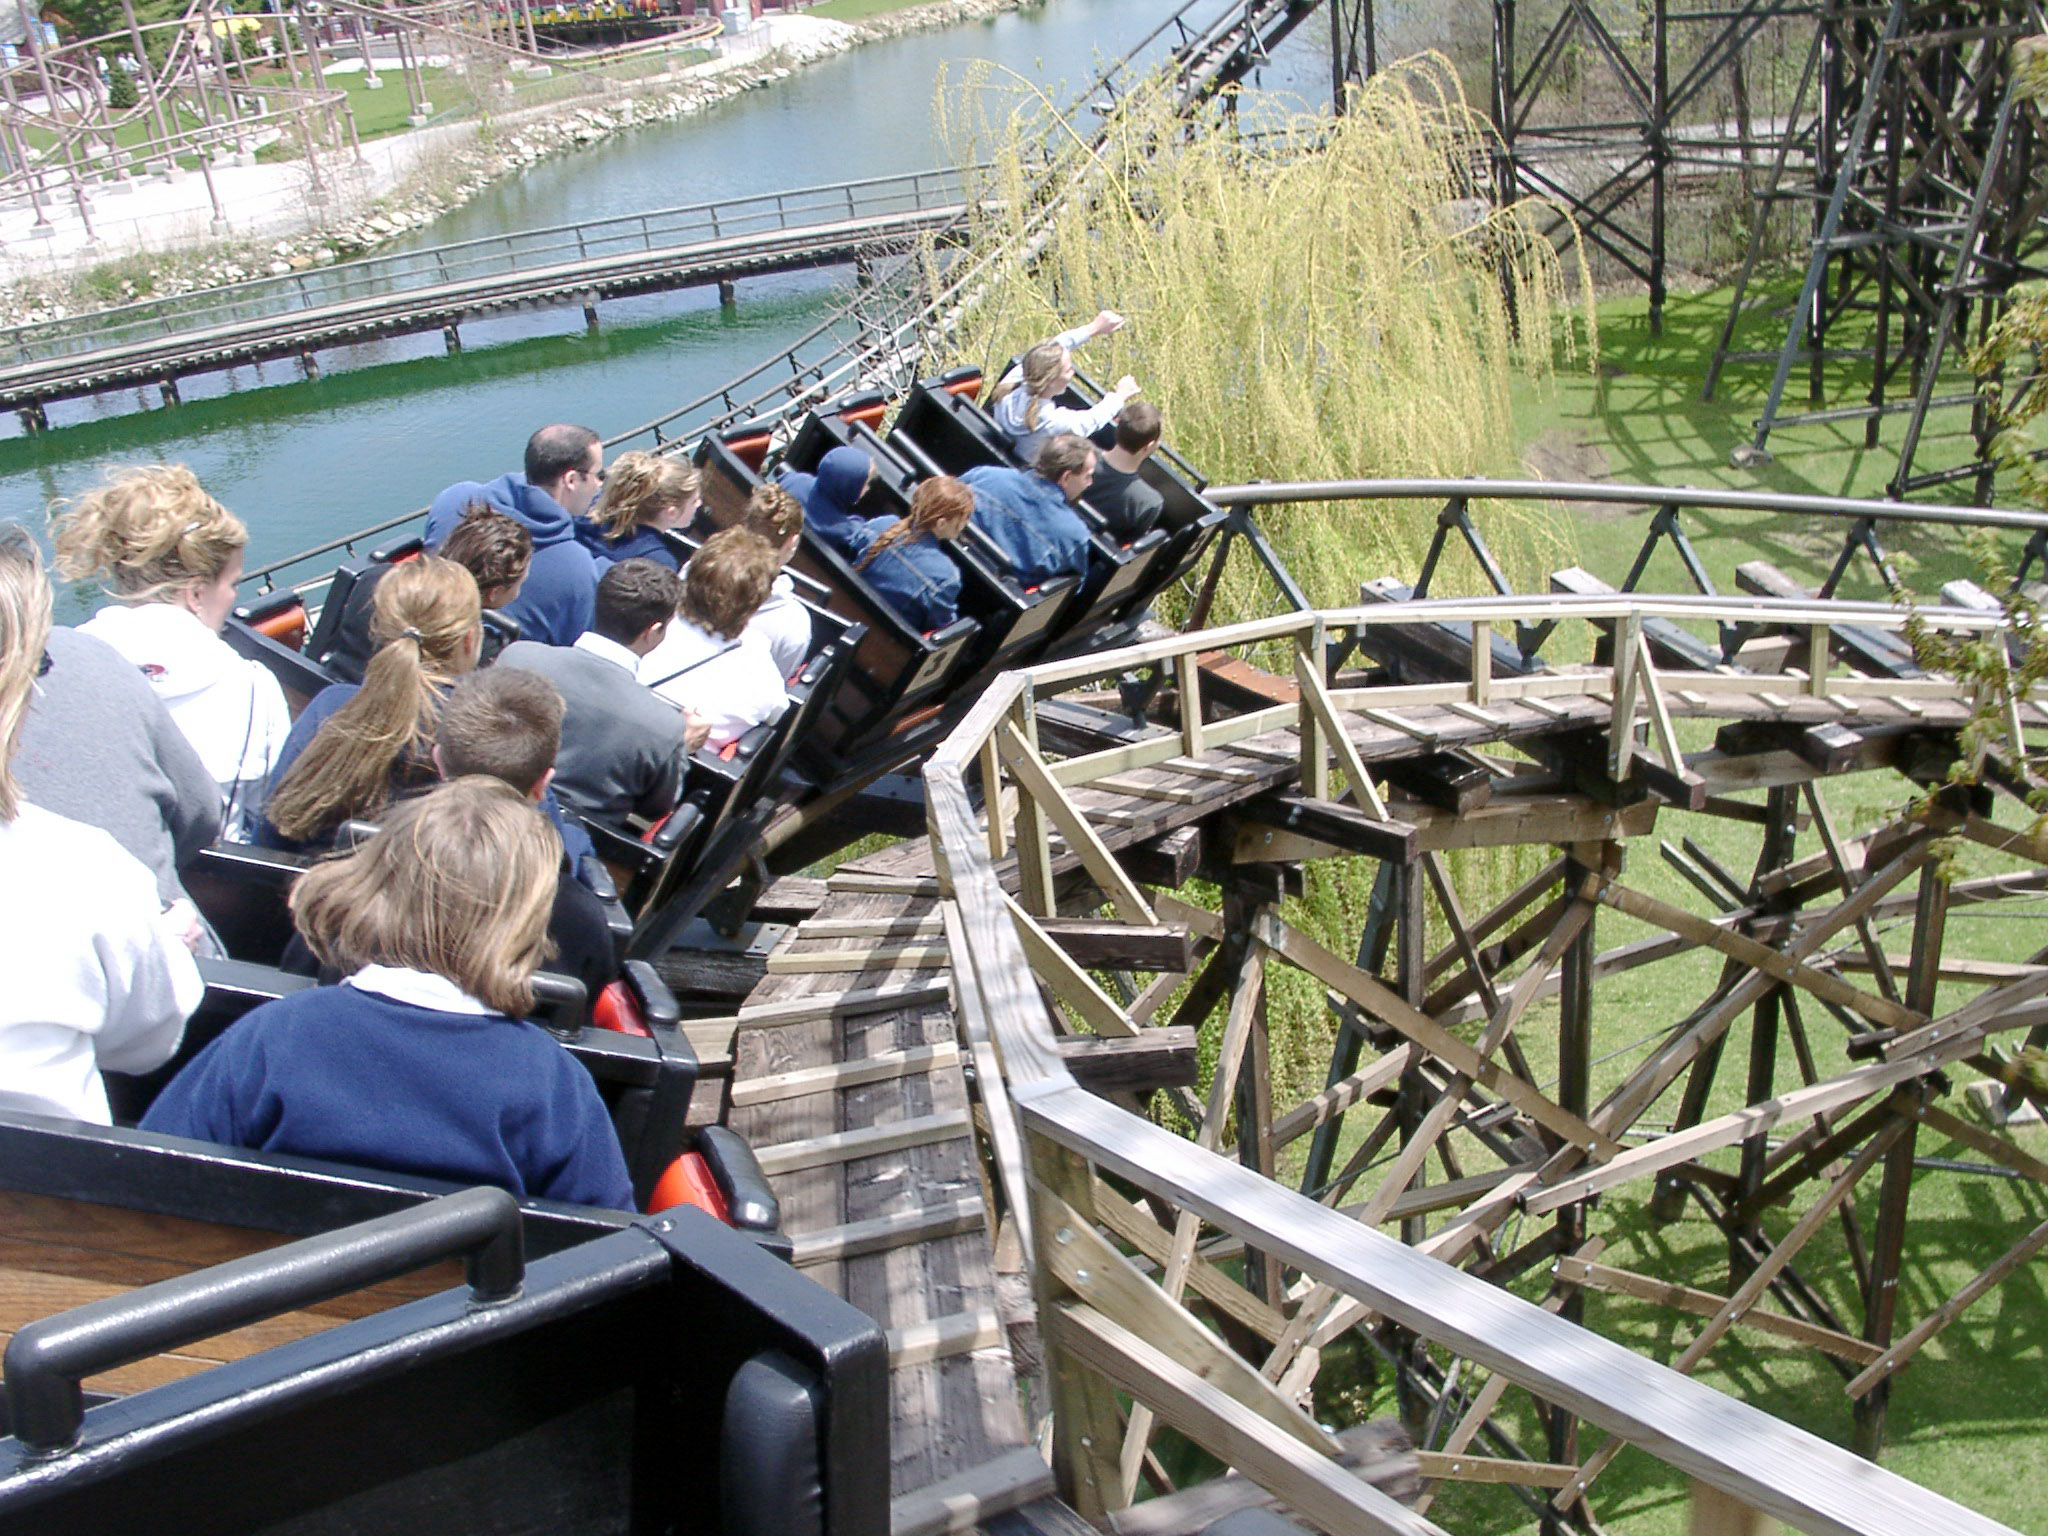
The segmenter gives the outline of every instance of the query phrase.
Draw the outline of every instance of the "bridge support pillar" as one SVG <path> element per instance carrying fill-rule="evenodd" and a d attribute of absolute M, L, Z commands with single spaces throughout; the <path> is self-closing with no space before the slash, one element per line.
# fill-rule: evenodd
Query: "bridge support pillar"
<path fill-rule="evenodd" d="M 721 305 L 730 307 L 736 304 L 736 288 L 734 282 L 729 279 L 720 279 L 717 284 L 718 299 Z"/>
<path fill-rule="evenodd" d="M 181 399 L 175 378 L 165 378 L 161 384 L 161 391 L 162 403 L 167 407 L 181 404 Z"/>
<path fill-rule="evenodd" d="M 447 352 L 451 356 L 461 354 L 462 346 L 458 327 L 452 324 L 443 328 L 443 334 Z"/>
<path fill-rule="evenodd" d="M 309 350 L 299 353 L 299 359 L 304 376 L 310 380 L 317 380 L 320 376 L 320 369 L 315 354 Z"/>
<path fill-rule="evenodd" d="M 594 337 L 600 334 L 600 325 L 597 307 L 595 303 L 590 303 L 583 306 L 583 313 L 586 323 L 587 334 Z"/>
<path fill-rule="evenodd" d="M 38 401 L 31 401 L 18 409 L 17 414 L 24 431 L 28 433 L 35 433 L 48 429 L 47 417 L 43 404 Z"/>

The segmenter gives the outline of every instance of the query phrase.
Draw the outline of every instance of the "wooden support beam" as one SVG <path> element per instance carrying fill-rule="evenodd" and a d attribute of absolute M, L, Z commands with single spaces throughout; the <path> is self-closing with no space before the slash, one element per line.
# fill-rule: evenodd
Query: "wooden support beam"
<path fill-rule="evenodd" d="M 1233 1322 L 1272 1343 L 1285 1331 L 1286 1319 L 1279 1312 L 1241 1287 L 1229 1274 L 1197 1255 L 1188 1267 L 1188 1288 Z M 1143 1207 L 1128 1201 L 1105 1186 L 1098 1186 L 1096 1193 L 1097 1220 L 1153 1264 L 1164 1267 L 1172 1250 L 1172 1233 L 1153 1220 Z"/>
<path fill-rule="evenodd" d="M 1004 1344 L 1005 1338 L 1002 1322 L 993 1309 L 980 1310 L 942 1316 L 884 1331 L 892 1371 Z"/>
<path fill-rule="evenodd" d="M 1057 826 L 1068 845 L 1127 922 L 1149 924 L 1155 920 L 1151 906 L 1102 841 L 1092 825 L 1049 774 L 1043 761 L 1015 728 L 1006 724 L 997 733 L 998 751 L 1025 798 L 1033 802 Z M 1048 904 L 1042 915 L 1051 915 L 1053 908 Z"/>
<path fill-rule="evenodd" d="M 1457 1071 L 1462 1072 L 1574 1146 L 1612 1158 L 1625 1150 L 1622 1144 L 1562 1110 L 1525 1081 L 1480 1057 L 1475 1050 L 1399 997 L 1378 980 L 1321 947 L 1268 912 L 1262 915 L 1255 930 L 1262 942 L 1372 1014 Z"/>
<path fill-rule="evenodd" d="M 1198 1033 L 1193 1027 L 1143 1029 L 1133 1036 L 1118 1038 L 1067 1036 L 1058 1040 L 1059 1055 L 1077 1082 L 1094 1093 L 1149 1093 L 1159 1088 L 1194 1085 L 1198 1076 Z"/>
<path fill-rule="evenodd" d="M 1137 1026 L 1094 980 L 1049 939 L 1033 917 L 1014 899 L 1006 894 L 1002 898 L 1016 924 L 1016 930 L 1033 972 L 1061 1001 L 1073 1007 L 1090 1029 L 1102 1036 L 1129 1036 L 1138 1033 Z"/>
<path fill-rule="evenodd" d="M 1054 1477 L 1035 1447 L 1025 1446 L 891 1500 L 889 1536 L 956 1536 L 976 1529 L 995 1517 L 1055 1493 Z"/>
<path fill-rule="evenodd" d="M 1697 1316 L 1715 1317 L 1729 1304 L 1726 1297 L 1613 1267 L 1566 1257 L 1558 1262 L 1557 1273 L 1559 1280 L 1605 1292 L 1636 1297 Z M 1831 1329 L 1771 1311 L 1752 1309 L 1736 1320 L 1737 1325 L 1814 1348 L 1839 1358 L 1865 1365 L 1880 1353 L 1866 1342 Z"/>
<path fill-rule="evenodd" d="M 782 947 L 766 958 L 766 971 L 769 975 L 858 973 L 872 969 L 918 970 L 943 968 L 949 963 L 948 948 L 942 943 L 877 943 L 844 950 L 792 951 Z"/>
<path fill-rule="evenodd" d="M 1597 895 L 1600 902 L 1639 919 L 1716 950 L 1754 970 L 1807 991 L 1820 998 L 1851 1009 L 1887 1028 L 1911 1029 L 1925 1022 L 1925 1017 L 1880 996 L 1874 996 L 1849 985 L 1838 976 L 1794 961 L 1779 951 L 1732 930 L 1731 923 L 1747 913 L 1715 922 L 1608 879 L 1602 879 Z"/>
<path fill-rule="evenodd" d="M 1272 1435 L 1259 1415 L 1152 1345 L 1149 1341 L 1088 1306 L 1077 1304 L 1055 1309 L 1051 1326 L 1057 1346 L 1122 1390 L 1152 1406 L 1165 1421 L 1256 1482 L 1322 1529 L 1370 1536 L 1441 1536 L 1440 1529 L 1353 1476 L 1328 1457 L 1295 1440 Z"/>
<path fill-rule="evenodd" d="M 1410 863 L 1418 852 L 1419 834 L 1415 826 L 1405 822 L 1377 818 L 1342 804 L 1278 793 L 1251 800 L 1238 810 L 1243 823 L 1233 853 L 1234 863 L 1293 862 L 1303 857 L 1302 839 L 1321 846 L 1326 851 Z"/>
<path fill-rule="evenodd" d="M 2048 1246 L 2048 1222 L 2043 1222 L 2016 1243 L 2012 1248 L 1931 1311 L 1901 1339 L 1882 1349 L 1871 1347 L 1877 1358 L 1845 1386 L 1845 1394 L 1858 1399 L 1912 1360 L 1918 1350 L 2018 1268 Z"/>
<path fill-rule="evenodd" d="M 1732 1325 L 1751 1310 L 1764 1292 L 1865 1175 L 1915 1123 L 1902 1119 L 1876 1135 L 1801 1217 L 1715 1315 L 1700 1330 L 1671 1364 L 1674 1371 L 1689 1375 Z M 1579 1470 L 1577 1475 L 1550 1501 L 1553 1508 L 1565 1512 L 1581 1501 L 1591 1484 L 1626 1444 L 1619 1437 L 1608 1440 Z"/>
<path fill-rule="evenodd" d="M 1852 1069 L 1834 1078 L 1797 1089 L 1627 1149 L 1599 1166 L 1524 1195 L 1523 1206 L 1533 1214 L 1540 1214 L 1634 1179 L 1646 1177 L 1715 1149 L 1749 1139 L 1788 1119 L 1801 1119 L 1864 1100 L 1922 1075 L 1938 1063 L 1924 1057 L 1897 1063 L 1879 1063 Z M 1953 1046 L 1944 1061 L 1962 1054 L 1964 1047 Z"/>
<path fill-rule="evenodd" d="M 865 1157 L 881 1155 L 970 1133 L 971 1119 L 965 1109 L 917 1117 L 803 1140 L 757 1150 L 757 1158 L 764 1173 L 772 1176 Z"/>
<path fill-rule="evenodd" d="M 739 1028 L 773 1027 L 824 1020 L 837 1020 L 949 1000 L 948 983 L 944 978 L 865 988 L 857 988 L 742 1006 L 736 1016 Z"/>
<path fill-rule="evenodd" d="M 959 1060 L 958 1047 L 948 1041 L 933 1045 L 883 1053 L 860 1060 L 836 1062 L 827 1065 L 735 1081 L 730 1091 L 732 1107 L 738 1108 L 933 1071 L 952 1066 Z"/>
<path fill-rule="evenodd" d="M 1098 1312 L 1136 1331 L 1151 1344 L 1301 1446 L 1332 1457 L 1338 1449 L 1335 1437 L 1225 1346 L 1180 1304 L 1168 1297 L 1072 1209 L 1055 1200 L 1046 1207 L 1059 1219 L 1048 1228 L 1047 1264 L 1068 1291 Z"/>
<path fill-rule="evenodd" d="M 1517 1485 L 1528 1487 L 1559 1488 L 1570 1482 L 1577 1470 L 1574 1466 L 1476 1456 L 1466 1453 L 1417 1452 L 1418 1470 L 1423 1477 L 1435 1480 Z"/>

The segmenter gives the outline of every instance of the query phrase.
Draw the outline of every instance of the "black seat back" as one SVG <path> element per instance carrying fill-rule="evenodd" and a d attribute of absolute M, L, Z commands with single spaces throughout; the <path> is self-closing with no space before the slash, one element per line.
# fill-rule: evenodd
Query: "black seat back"
<path fill-rule="evenodd" d="M 698 1060 L 686 1036 L 673 1026 L 652 1025 L 647 1039 L 586 1026 L 590 1007 L 580 982 L 545 972 L 535 978 L 536 1017 L 590 1073 L 611 1113 L 638 1199 L 643 1203 L 662 1173 L 684 1147 L 689 1103 L 698 1074 Z M 187 1024 L 179 1049 L 167 1063 L 147 1074 L 104 1073 L 110 1104 L 117 1122 L 137 1122 L 173 1076 L 225 1030 L 259 1005 L 318 985 L 317 979 L 238 961 L 201 960 L 206 994 Z"/>
<path fill-rule="evenodd" d="M 343 615 L 365 568 L 361 563 L 345 562 L 337 567 L 327 586 L 311 630 L 302 649 L 307 656 L 324 665 L 341 633 Z"/>
<path fill-rule="evenodd" d="M 237 654 L 263 664 L 279 681 L 294 716 L 318 693 L 340 679 L 298 648 L 306 636 L 308 620 L 304 601 L 297 592 L 286 589 L 236 606 L 223 625 L 222 638 Z"/>
<path fill-rule="evenodd" d="M 311 1536 L 368 1529 L 394 1536 L 437 1536 L 449 1530 L 594 1534 L 621 1530 L 778 1531 L 793 1536 L 881 1536 L 888 1530 L 887 1350 L 875 1323 L 699 1211 L 677 1211 L 617 1229 L 520 1208 L 500 1192 L 472 1190 L 441 1201 L 402 1189 L 397 1212 L 361 1226 L 328 1226 L 324 1235 L 115 1296 L 56 1324 L 29 1323 L 9 1346 L 6 1388 L 15 1438 L 0 1441 L 0 1534 L 90 1531 L 99 1536 Z M 310 1333 L 138 1395 L 82 1409 L 75 1382 L 85 1375 L 371 1287 L 389 1289 L 412 1269 L 466 1256 L 469 1283 Z M 79 1142 L 130 1181 L 177 1165 L 183 1211 L 218 1209 L 248 1176 L 225 1158 L 217 1172 L 184 1144 L 110 1132 L 84 1136 L 44 1132 L 43 1139 Z M 379 1196 L 309 1172 L 255 1169 L 356 1207 Z M 554 1252 L 522 1260 L 532 1224 L 561 1229 Z M 774 1487 L 752 1481 L 774 1467 Z"/>
<path fill-rule="evenodd" d="M 307 864 L 305 857 L 238 844 L 216 844 L 204 849 L 181 872 L 181 882 L 231 958 L 274 967 L 281 961 L 294 932 L 287 902 L 291 886 Z"/>
<path fill-rule="evenodd" d="M 1059 577 L 1025 590 L 1011 575 L 1002 554 L 971 526 L 962 538 L 942 544 L 942 549 L 961 571 L 960 614 L 974 618 L 982 629 L 962 672 L 972 675 L 1028 664 L 1070 623 L 1082 583 L 1078 577 Z M 878 469 L 863 504 L 877 516 L 907 516 L 915 485 L 938 472 L 909 439 L 879 439 L 866 423 L 815 413 L 806 418 L 783 464 L 806 470 L 833 447 L 852 446 L 868 454 Z"/>

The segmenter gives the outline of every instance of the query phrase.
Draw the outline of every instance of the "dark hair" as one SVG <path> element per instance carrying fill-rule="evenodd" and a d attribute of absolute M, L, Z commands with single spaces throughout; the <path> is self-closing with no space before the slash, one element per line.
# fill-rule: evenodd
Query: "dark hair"
<path fill-rule="evenodd" d="M 1046 479 L 1056 482 L 1065 476 L 1091 465 L 1096 455 L 1096 449 L 1088 439 L 1073 433 L 1058 433 L 1050 437 L 1040 449 L 1036 463 L 1037 472 Z"/>
<path fill-rule="evenodd" d="M 537 430 L 527 442 L 524 458 L 525 477 L 530 485 L 543 489 L 557 485 L 569 471 L 584 468 L 592 448 L 600 443 L 599 435 L 588 428 L 565 424 L 553 424 Z"/>
<path fill-rule="evenodd" d="M 855 566 L 856 570 L 865 569 L 883 550 L 927 533 L 937 537 L 954 536 L 937 534 L 936 529 L 951 526 L 955 535 L 971 516 L 974 507 L 973 492 L 961 480 L 948 476 L 935 476 L 919 483 L 912 494 L 909 513 L 884 530 L 867 549 Z"/>
<path fill-rule="evenodd" d="M 1162 418 L 1158 407 L 1147 400 L 1139 399 L 1127 403 L 1115 417 L 1117 447 L 1127 453 L 1135 453 L 1160 440 L 1162 429 Z"/>
<path fill-rule="evenodd" d="M 738 526 L 713 534 L 689 561 L 679 611 L 690 623 L 723 641 L 738 637 L 767 596 L 780 564 L 776 550 L 758 535 Z"/>
<path fill-rule="evenodd" d="M 631 643 L 653 624 L 670 620 L 678 609 L 680 583 L 676 573 L 659 563 L 645 558 L 633 558 L 614 563 L 603 574 L 596 589 L 593 631 L 622 645 Z"/>
<path fill-rule="evenodd" d="M 530 565 L 533 547 L 531 533 L 517 520 L 481 502 L 472 502 L 437 553 L 469 570 L 482 592 L 522 581 Z"/>

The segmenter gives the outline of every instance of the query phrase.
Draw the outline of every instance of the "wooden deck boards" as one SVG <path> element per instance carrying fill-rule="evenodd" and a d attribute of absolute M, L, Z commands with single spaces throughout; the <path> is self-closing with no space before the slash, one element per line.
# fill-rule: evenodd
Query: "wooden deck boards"
<path fill-rule="evenodd" d="M 892 1494 L 900 1498 L 1027 1448 L 1011 1359 L 997 1327 L 991 1245 L 984 1217 L 964 1225 L 961 1215 L 984 1197 L 978 1159 L 963 1117 L 961 1132 L 875 1155 L 799 1168 L 771 1178 L 783 1205 L 784 1227 L 802 1248 L 808 1238 L 832 1242 L 848 1227 L 860 1235 L 852 1253 L 807 1262 L 803 1271 L 868 1313 L 888 1331 L 900 1362 L 892 1371 Z M 735 1106 L 730 1123 L 763 1154 L 825 1137 L 967 1113 L 968 1103 L 951 1010 L 942 1000 L 924 1003 L 754 1026 L 743 1021 L 734 1040 L 734 1079 L 741 1082 L 912 1052 L 916 1070 Z M 945 971 L 884 962 L 854 970 L 771 973 L 748 999 L 747 1009 L 944 981 Z M 830 892 L 814 914 L 819 921 L 916 921 L 936 912 L 931 900 L 896 893 Z M 877 936 L 810 938 L 791 935 L 777 955 L 854 954 L 894 942 Z M 890 1224 L 898 1224 L 906 1241 L 888 1241 Z"/>

